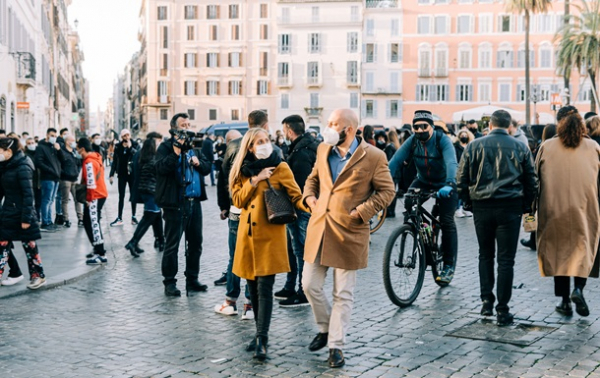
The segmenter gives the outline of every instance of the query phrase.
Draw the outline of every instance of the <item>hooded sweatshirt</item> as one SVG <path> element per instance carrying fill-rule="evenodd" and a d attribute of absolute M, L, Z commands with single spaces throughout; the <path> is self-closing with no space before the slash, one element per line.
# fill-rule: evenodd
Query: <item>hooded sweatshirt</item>
<path fill-rule="evenodd" d="M 91 201 L 104 198 L 107 198 L 107 191 L 104 176 L 105 176 L 104 169 L 102 162 L 102 157 L 99 153 L 91 152 L 85 158 L 83 163 L 82 182 L 87 188 L 87 195 L 86 197 L 87 201 Z"/>

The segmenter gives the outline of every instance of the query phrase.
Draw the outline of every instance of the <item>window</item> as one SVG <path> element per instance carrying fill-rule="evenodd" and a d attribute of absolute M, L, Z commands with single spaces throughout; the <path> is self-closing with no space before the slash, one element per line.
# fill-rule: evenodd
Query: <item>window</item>
<path fill-rule="evenodd" d="M 187 68 L 195 68 L 197 67 L 196 60 L 197 54 L 195 53 L 185 53 L 184 60 L 184 67 Z"/>
<path fill-rule="evenodd" d="M 364 112 L 365 118 L 377 118 L 376 100 L 365 100 L 364 103 Z"/>
<path fill-rule="evenodd" d="M 420 34 L 428 34 L 431 32 L 430 25 L 430 21 L 431 17 L 427 15 L 428 16 L 418 16 L 418 29 L 417 33 Z"/>
<path fill-rule="evenodd" d="M 239 109 L 232 109 L 231 112 L 231 120 L 234 121 L 239 121 L 240 119 L 240 113 Z"/>
<path fill-rule="evenodd" d="M 391 36 L 399 36 L 399 19 L 392 19 L 391 22 Z"/>
<path fill-rule="evenodd" d="M 189 96 L 193 96 L 197 95 L 197 81 L 187 80 L 189 81 L 185 81 L 184 90 L 184 95 Z"/>
<path fill-rule="evenodd" d="M 268 4 L 260 4 L 260 18 L 267 18 L 268 16 Z"/>
<path fill-rule="evenodd" d="M 287 62 L 279 62 L 278 65 L 278 83 L 281 84 L 285 85 L 289 84 L 289 63 Z"/>
<path fill-rule="evenodd" d="M 471 68 L 471 48 L 469 47 L 461 47 L 463 48 L 459 48 L 459 68 L 462 69 L 467 69 Z"/>
<path fill-rule="evenodd" d="M 538 102 L 546 102 L 550 101 L 552 90 L 551 85 L 538 85 L 540 86 L 536 86 L 536 94 L 537 92 L 539 96 L 538 98 Z"/>
<path fill-rule="evenodd" d="M 524 68 L 525 66 L 525 52 L 524 48 L 522 51 L 521 48 L 518 52 L 517 59 L 517 67 L 520 68 Z M 529 51 L 530 55 L 529 62 L 530 67 L 535 67 L 534 53 L 533 49 Z"/>
<path fill-rule="evenodd" d="M 390 59 L 389 59 L 391 63 L 397 63 L 401 61 L 401 45 L 397 43 L 393 43 L 391 44 L 390 45 Z"/>
<path fill-rule="evenodd" d="M 498 31 L 501 32 L 510 32 L 512 31 L 512 27 L 511 16 L 509 15 L 501 15 L 499 16 L 498 17 Z"/>
<path fill-rule="evenodd" d="M 261 52 L 259 55 L 259 69 L 260 67 L 259 73 L 262 77 L 267 75 L 268 67 L 268 52 Z"/>
<path fill-rule="evenodd" d="M 240 40 L 240 25 L 232 25 L 231 30 L 231 40 Z"/>
<path fill-rule="evenodd" d="M 282 10 L 281 23 L 286 24 L 290 22 L 290 8 L 284 7 Z"/>
<path fill-rule="evenodd" d="M 538 14 L 536 15 L 537 23 L 537 31 L 540 33 L 554 33 L 556 30 L 555 24 L 554 26 L 555 15 L 545 13 L 547 14 Z"/>
<path fill-rule="evenodd" d="M 497 68 L 512 68 L 513 66 L 513 60 L 514 55 L 512 50 L 502 50 L 497 52 Z"/>
<path fill-rule="evenodd" d="M 377 45 L 372 43 L 367 43 L 365 49 L 366 50 L 365 61 L 368 63 L 375 63 L 377 60 Z"/>
<path fill-rule="evenodd" d="M 479 68 L 488 69 L 492 68 L 491 67 L 491 62 L 492 52 L 491 47 L 488 43 L 483 45 L 479 46 Z"/>
<path fill-rule="evenodd" d="M 581 86 L 578 95 L 578 101 L 587 102 L 588 102 L 593 98 L 593 94 L 591 90 L 591 86 L 588 84 L 586 84 Z"/>
<path fill-rule="evenodd" d="M 260 25 L 260 39 L 263 40 L 267 40 L 268 38 L 268 26 L 267 24 L 264 24 Z"/>
<path fill-rule="evenodd" d="M 241 63 L 241 53 L 238 52 L 228 53 L 228 63 L 229 67 L 240 67 Z"/>
<path fill-rule="evenodd" d="M 435 16 L 435 20 L 434 31 L 435 34 L 446 34 L 448 33 L 447 29 L 448 21 L 447 23 L 448 17 L 444 15 L 437 15 L 439 16 Z"/>
<path fill-rule="evenodd" d="M 471 29 L 472 19 L 471 15 L 459 15 L 457 19 L 457 33 L 461 34 L 472 33 Z"/>
<path fill-rule="evenodd" d="M 308 62 L 307 65 L 307 78 L 308 84 L 317 84 L 319 81 L 319 63 L 317 62 Z"/>
<path fill-rule="evenodd" d="M 347 83 L 352 84 L 357 84 L 358 82 L 358 62 L 356 61 L 348 61 L 347 64 Z"/>
<path fill-rule="evenodd" d="M 197 19 L 197 6 L 191 5 L 186 5 L 184 8 L 184 16 L 186 20 L 193 20 Z"/>
<path fill-rule="evenodd" d="M 217 109 L 209 109 L 209 120 L 217 120 Z"/>
<path fill-rule="evenodd" d="M 547 48 L 540 50 L 540 67 L 543 68 L 552 68 L 552 50 Z"/>
<path fill-rule="evenodd" d="M 479 83 L 478 94 L 478 101 L 481 102 L 488 102 L 488 104 L 491 100 L 491 83 Z"/>
<path fill-rule="evenodd" d="M 239 5 L 237 4 L 231 4 L 233 5 L 229 5 L 229 18 L 232 19 L 237 19 L 240 17 L 239 12 Z"/>
<path fill-rule="evenodd" d="M 168 109 L 160 109 L 160 120 L 168 120 Z"/>
<path fill-rule="evenodd" d="M 267 95 L 269 92 L 269 88 L 268 81 L 264 80 L 260 80 L 258 81 L 257 82 L 257 94 L 260 95 Z"/>
<path fill-rule="evenodd" d="M 165 81 L 158 81 L 157 84 L 158 84 L 157 87 L 159 100 L 159 102 L 161 97 L 166 96 L 168 95 L 167 84 L 167 82 Z"/>
<path fill-rule="evenodd" d="M 320 53 L 321 51 L 321 34 L 319 33 L 310 33 L 309 36 L 309 52 L 312 53 Z"/>
<path fill-rule="evenodd" d="M 280 108 L 283 109 L 289 109 L 289 94 L 285 93 L 287 94 L 281 94 L 280 99 Z"/>
<path fill-rule="evenodd" d="M 319 106 L 319 94 L 317 93 L 310 93 L 310 107 L 313 108 L 318 108 Z"/>
<path fill-rule="evenodd" d="M 219 67 L 219 54 L 217 53 L 208 53 L 207 56 L 207 67 L 210 68 L 214 68 Z"/>
<path fill-rule="evenodd" d="M 214 80 L 208 80 L 206 83 L 206 87 L 207 92 L 205 93 L 209 96 L 212 96 L 219 95 L 219 82 Z"/>
<path fill-rule="evenodd" d="M 431 85 L 429 89 L 429 100 L 435 102 L 449 101 L 449 85 Z"/>
<path fill-rule="evenodd" d="M 187 26 L 187 40 L 189 41 L 191 41 L 195 40 L 195 30 L 194 26 Z"/>
<path fill-rule="evenodd" d="M 367 19 L 366 22 L 366 35 L 369 36 L 374 36 L 374 20 L 372 19 Z"/>
<path fill-rule="evenodd" d="M 157 9 L 157 19 L 160 20 L 166 20 L 167 18 L 167 7 L 165 6 L 158 6 Z"/>
<path fill-rule="evenodd" d="M 218 37 L 218 26 L 216 25 L 209 25 L 209 40 L 216 41 L 217 41 Z"/>
<path fill-rule="evenodd" d="M 241 88 L 242 84 L 241 81 L 237 80 L 232 80 L 234 81 L 229 81 L 228 90 L 228 94 L 231 95 L 241 95 L 242 93 Z"/>
<path fill-rule="evenodd" d="M 347 52 L 350 53 L 354 53 L 358 51 L 358 32 L 348 32 L 347 35 Z"/>
<path fill-rule="evenodd" d="M 374 72 L 370 71 L 365 73 L 365 91 L 370 93 L 374 92 Z"/>
<path fill-rule="evenodd" d="M 388 100 L 386 104 L 386 118 L 399 118 L 399 101 L 397 100 Z"/>
<path fill-rule="evenodd" d="M 359 10 L 358 6 L 352 6 L 350 7 L 351 17 L 351 22 L 358 22 L 359 20 Z"/>
<path fill-rule="evenodd" d="M 511 94 L 510 96 L 511 90 L 511 84 L 509 83 L 502 83 L 500 84 L 499 85 L 499 101 L 502 102 L 507 102 L 511 101 Z"/>
<path fill-rule="evenodd" d="M 168 54 L 162 54 L 162 62 L 161 69 L 164 70 L 168 70 Z"/>
<path fill-rule="evenodd" d="M 318 23 L 320 20 L 319 8 L 318 6 L 315 6 L 311 7 L 311 19 L 313 23 Z"/>
<path fill-rule="evenodd" d="M 435 75 L 439 77 L 444 77 L 448 75 L 448 50 L 444 49 L 436 49 L 435 54 Z"/>
<path fill-rule="evenodd" d="M 431 51 L 427 49 L 421 49 L 419 52 L 419 60 L 418 64 L 419 70 L 419 76 L 422 76 L 429 77 L 431 72 Z"/>
<path fill-rule="evenodd" d="M 472 101 L 472 93 L 473 95 L 472 85 L 468 84 L 458 84 L 457 87 L 456 97 L 456 101 L 463 102 L 467 102 Z"/>
<path fill-rule="evenodd" d="M 391 71 L 390 74 L 390 79 L 389 84 L 390 82 L 389 91 L 391 93 L 400 93 L 400 88 L 399 83 L 400 85 L 399 77 L 400 79 L 400 73 L 397 71 Z"/>
<path fill-rule="evenodd" d="M 278 53 L 281 54 L 290 54 L 291 52 L 291 34 L 279 34 L 278 39 Z"/>
<path fill-rule="evenodd" d="M 429 97 L 430 91 L 430 86 L 428 85 L 417 85 L 416 88 L 416 101 L 419 102 L 424 102 L 429 101 L 430 95 Z"/>
<path fill-rule="evenodd" d="M 187 111 L 188 117 L 189 115 L 189 120 L 191 120 L 191 121 L 195 120 L 195 109 L 188 109 Z"/>
<path fill-rule="evenodd" d="M 163 26 L 162 31 L 162 47 L 164 48 L 168 48 L 168 28 L 167 26 Z"/>
<path fill-rule="evenodd" d="M 350 101 L 349 106 L 351 109 L 355 109 L 359 107 L 358 106 L 359 97 L 358 93 L 350 93 Z"/>
<path fill-rule="evenodd" d="M 491 14 L 479 14 L 479 33 L 482 34 L 488 34 L 492 32 L 493 20 L 493 15 Z"/>
<path fill-rule="evenodd" d="M 217 5 L 208 5 L 207 8 L 207 19 L 218 19 L 219 17 L 219 6 Z"/>

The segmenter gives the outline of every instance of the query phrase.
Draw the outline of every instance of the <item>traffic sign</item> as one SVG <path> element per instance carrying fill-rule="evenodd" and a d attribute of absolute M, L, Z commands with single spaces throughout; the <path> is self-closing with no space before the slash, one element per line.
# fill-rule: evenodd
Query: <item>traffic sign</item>
<path fill-rule="evenodd" d="M 562 103 L 561 98 L 559 93 L 552 93 L 551 98 L 551 105 L 555 105 L 559 106 L 563 104 Z"/>

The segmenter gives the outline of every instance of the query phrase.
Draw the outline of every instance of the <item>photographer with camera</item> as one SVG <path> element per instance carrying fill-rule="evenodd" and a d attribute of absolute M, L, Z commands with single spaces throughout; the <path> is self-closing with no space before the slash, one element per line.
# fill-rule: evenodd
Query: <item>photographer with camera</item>
<path fill-rule="evenodd" d="M 115 146 L 113 160 L 111 167 L 109 178 L 111 186 L 113 184 L 115 172 L 118 177 L 119 204 L 118 205 L 118 218 L 109 225 L 111 226 L 123 226 L 123 212 L 126 186 L 129 186 L 130 193 L 132 189 L 134 178 L 131 172 L 130 164 L 134 156 L 138 149 L 138 143 L 132 140 L 130 131 L 124 128 L 120 134 L 121 141 Z M 131 201 L 132 211 L 132 224 L 137 226 L 136 211 L 137 203 Z"/>
<path fill-rule="evenodd" d="M 203 177 L 209 174 L 212 167 L 200 150 L 192 148 L 192 142 L 196 134 L 188 130 L 190 126 L 188 114 L 178 113 L 171 119 L 170 130 L 171 138 L 160 145 L 155 158 L 157 177 L 155 196 L 155 203 L 163 209 L 163 218 L 165 222 L 165 232 L 166 244 L 162 262 L 162 274 L 164 278 L 165 296 L 180 296 L 181 292 L 176 285 L 176 277 L 178 270 L 178 254 L 181 237 L 185 231 L 186 249 L 186 292 L 199 292 L 207 290 L 207 286 L 200 283 L 198 279 L 200 260 L 202 249 L 202 208 L 200 202 L 207 199 Z"/>

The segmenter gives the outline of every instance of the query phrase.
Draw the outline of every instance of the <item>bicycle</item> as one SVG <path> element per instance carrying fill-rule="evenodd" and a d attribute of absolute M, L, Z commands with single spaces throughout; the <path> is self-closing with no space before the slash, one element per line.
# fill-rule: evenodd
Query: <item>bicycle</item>
<path fill-rule="evenodd" d="M 384 208 L 384 209 L 375 214 L 369 221 L 370 229 L 370 234 L 372 234 L 379 230 L 382 226 L 385 221 L 387 214 L 387 208 Z"/>
<path fill-rule="evenodd" d="M 441 224 L 438 218 L 439 214 L 439 206 L 437 199 L 430 214 L 422 205 L 431 198 L 436 198 L 436 192 L 423 192 L 419 189 L 411 189 L 404 195 L 408 217 L 404 224 L 392 232 L 385 247 L 383 262 L 383 273 L 384 285 L 387 295 L 393 303 L 400 307 L 407 307 L 415 301 L 422 289 L 426 267 L 430 265 L 434 281 L 441 287 L 445 287 L 449 284 L 436 281 L 443 268 L 443 256 L 438 243 Z"/>

